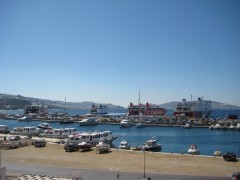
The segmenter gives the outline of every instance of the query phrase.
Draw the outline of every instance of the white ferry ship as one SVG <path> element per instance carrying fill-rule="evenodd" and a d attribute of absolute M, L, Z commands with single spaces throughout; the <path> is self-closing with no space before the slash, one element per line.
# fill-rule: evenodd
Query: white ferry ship
<path fill-rule="evenodd" d="M 92 115 L 106 115 L 108 112 L 108 107 L 105 105 L 99 104 L 101 105 L 95 105 L 93 104 L 91 108 L 90 113 Z"/>
<path fill-rule="evenodd" d="M 24 114 L 26 115 L 28 114 L 33 115 L 37 115 L 48 114 L 48 107 L 45 105 L 28 105 L 24 107 Z"/>
<path fill-rule="evenodd" d="M 182 99 L 182 102 L 177 104 L 177 106 L 174 112 L 174 115 L 182 115 L 182 114 L 186 116 L 193 117 L 209 117 L 210 113 L 211 115 L 212 108 L 211 101 L 202 100 L 204 99 L 199 97 L 197 101 L 193 101 L 187 102 L 186 99 Z"/>
<path fill-rule="evenodd" d="M 79 133 L 72 135 L 68 136 L 67 142 L 69 143 L 73 143 L 78 144 L 82 142 L 88 142 L 94 144 L 96 144 L 103 138 L 109 142 L 111 143 L 111 142 L 117 138 L 117 137 L 113 135 L 111 131 L 102 131 L 100 132 L 85 132 Z"/>

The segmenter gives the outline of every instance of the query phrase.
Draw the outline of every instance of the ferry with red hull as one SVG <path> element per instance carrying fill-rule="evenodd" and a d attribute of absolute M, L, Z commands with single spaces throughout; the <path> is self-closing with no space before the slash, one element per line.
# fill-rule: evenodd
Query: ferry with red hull
<path fill-rule="evenodd" d="M 175 115 L 173 116 L 180 115 L 184 115 L 190 117 L 200 117 L 198 118 L 205 117 L 209 117 L 209 114 L 210 116 L 212 110 L 211 101 L 202 100 L 204 99 L 199 97 L 197 101 L 193 101 L 187 102 L 186 99 L 182 99 L 182 102 L 177 104 L 176 108 L 173 114 Z"/>
<path fill-rule="evenodd" d="M 139 114 L 146 115 L 165 115 L 167 111 L 165 108 L 161 108 L 160 106 L 156 105 L 150 104 L 147 102 L 148 103 L 144 104 L 139 103 L 138 105 L 133 105 L 135 104 L 131 103 L 130 104 L 128 107 L 128 115 L 141 115 Z"/>

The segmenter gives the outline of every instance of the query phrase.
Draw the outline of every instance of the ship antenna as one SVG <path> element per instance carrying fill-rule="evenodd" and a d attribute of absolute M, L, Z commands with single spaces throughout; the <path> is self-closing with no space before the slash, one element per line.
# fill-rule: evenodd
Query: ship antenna
<path fill-rule="evenodd" d="M 140 106 L 140 89 L 139 92 L 139 96 L 138 103 Z"/>

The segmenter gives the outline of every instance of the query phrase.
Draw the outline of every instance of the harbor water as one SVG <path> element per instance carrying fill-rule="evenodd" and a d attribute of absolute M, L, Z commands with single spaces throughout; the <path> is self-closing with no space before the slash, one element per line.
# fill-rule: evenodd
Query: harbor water
<path fill-rule="evenodd" d="M 141 128 L 137 128 L 134 126 L 127 128 L 120 128 L 120 125 L 116 124 L 115 125 L 107 124 L 100 124 L 92 126 L 81 126 L 77 123 L 69 124 L 62 124 L 55 122 L 50 125 L 55 128 L 61 128 L 72 127 L 76 128 L 79 132 L 88 131 L 98 131 L 109 130 L 118 137 L 113 143 L 114 147 L 117 148 L 122 140 L 127 140 L 131 146 L 138 146 L 142 145 L 146 141 L 153 137 L 158 140 L 158 141 L 162 146 L 161 152 L 174 153 L 182 153 L 186 154 L 188 149 L 191 144 L 195 144 L 197 145 L 201 155 L 208 155 L 212 156 L 215 150 L 219 150 L 223 153 L 228 152 L 232 152 L 240 156 L 240 131 L 232 130 L 210 130 L 207 128 L 192 128 L 188 129 L 179 127 L 170 127 L 148 126 Z M 7 125 L 11 131 L 14 127 L 29 126 L 36 126 L 42 122 L 40 121 L 23 122 L 15 120 L 8 120 L 0 119 L 0 125 Z"/>

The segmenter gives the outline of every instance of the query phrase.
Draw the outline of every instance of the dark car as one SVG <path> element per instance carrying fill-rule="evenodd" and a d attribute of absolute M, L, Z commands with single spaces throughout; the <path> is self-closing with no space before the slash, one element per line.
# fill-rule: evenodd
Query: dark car
<path fill-rule="evenodd" d="M 228 152 L 223 155 L 223 159 L 226 161 L 236 161 L 237 159 L 237 157 L 234 153 Z"/>
<path fill-rule="evenodd" d="M 240 180 L 240 172 L 238 173 L 233 173 L 231 179 L 234 180 Z"/>
<path fill-rule="evenodd" d="M 34 143 L 35 147 L 45 147 L 46 145 L 46 141 L 43 139 L 37 139 L 37 141 L 36 139 Z"/>
<path fill-rule="evenodd" d="M 80 148 L 78 144 L 70 143 L 66 143 L 68 144 L 65 144 L 64 148 L 66 152 L 72 151 L 70 152 L 74 151 L 78 151 Z"/>

